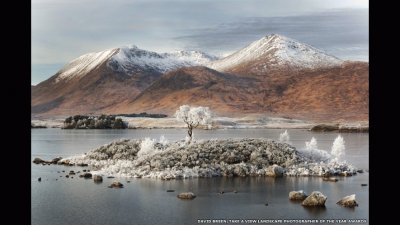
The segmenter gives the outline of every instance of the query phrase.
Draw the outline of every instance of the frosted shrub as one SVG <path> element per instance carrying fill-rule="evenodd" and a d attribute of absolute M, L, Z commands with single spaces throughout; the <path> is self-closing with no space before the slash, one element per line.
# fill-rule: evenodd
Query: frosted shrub
<path fill-rule="evenodd" d="M 305 142 L 306 146 L 306 149 L 310 151 L 315 150 L 313 149 L 317 149 L 317 141 L 313 136 L 310 141 L 311 142 Z"/>
<path fill-rule="evenodd" d="M 329 153 L 323 150 L 319 150 L 317 145 L 317 141 L 313 136 L 309 142 L 306 141 L 305 143 L 306 147 L 304 150 L 298 150 L 307 156 L 309 158 L 314 161 L 325 161 L 329 159 L 331 157 Z"/>
<path fill-rule="evenodd" d="M 339 136 L 334 140 L 331 151 L 331 155 L 335 158 L 333 158 L 334 161 L 338 161 L 342 160 L 345 154 L 345 142 L 342 136 L 341 135 L 337 135 Z"/>
<path fill-rule="evenodd" d="M 138 154 L 138 156 L 148 155 L 155 151 L 154 147 L 155 141 L 156 143 L 155 139 L 146 138 L 141 142 L 140 147 L 140 151 L 136 154 Z"/>
<path fill-rule="evenodd" d="M 170 141 L 166 138 L 164 137 L 166 136 L 162 135 L 160 137 L 159 143 L 163 144 L 164 145 L 168 144 L 169 142 Z"/>
<path fill-rule="evenodd" d="M 285 132 L 281 133 L 279 137 L 279 140 L 280 142 L 290 144 L 290 137 L 286 129 Z"/>

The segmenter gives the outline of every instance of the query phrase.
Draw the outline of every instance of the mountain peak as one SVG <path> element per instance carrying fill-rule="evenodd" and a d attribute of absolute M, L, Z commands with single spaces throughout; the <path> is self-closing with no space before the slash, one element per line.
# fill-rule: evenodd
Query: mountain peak
<path fill-rule="evenodd" d="M 232 69 L 234 67 L 246 63 L 257 62 L 261 72 L 265 72 L 269 69 L 281 67 L 293 67 L 297 69 L 308 69 L 337 66 L 341 64 L 342 60 L 328 54 L 323 51 L 309 45 L 279 34 L 271 34 L 253 42 L 244 48 L 222 59 L 210 63 L 210 67 L 214 69 L 223 71 Z"/>

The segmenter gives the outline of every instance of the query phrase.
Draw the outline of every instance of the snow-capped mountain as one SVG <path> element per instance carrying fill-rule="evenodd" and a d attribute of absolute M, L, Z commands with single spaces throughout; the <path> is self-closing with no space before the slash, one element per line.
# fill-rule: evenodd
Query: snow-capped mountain
<path fill-rule="evenodd" d="M 69 63 L 60 70 L 56 81 L 63 80 L 68 80 L 76 77 L 83 76 L 89 72 L 97 68 L 104 63 L 113 71 L 130 75 L 137 73 L 152 71 L 162 73 L 175 69 L 190 66 L 204 65 L 218 58 L 199 51 L 179 51 L 168 53 L 158 53 L 140 49 L 134 45 L 111 49 L 95 53 L 89 53 L 81 56 Z"/>
<path fill-rule="evenodd" d="M 198 51 L 179 51 L 168 53 L 160 53 L 144 50 L 132 45 L 83 55 L 69 63 L 49 79 L 31 87 L 32 114 L 42 116 L 69 116 L 77 114 L 124 113 L 137 113 L 141 112 L 173 114 L 178 106 L 185 104 L 210 106 L 212 110 L 221 115 L 270 114 L 295 118 L 316 120 L 355 119 L 368 119 L 368 63 L 356 62 L 345 62 L 311 46 L 280 35 L 273 34 L 262 38 L 234 53 L 221 59 Z"/>
<path fill-rule="evenodd" d="M 247 63 L 257 64 L 251 66 L 257 66 L 259 71 L 264 72 L 271 68 L 290 67 L 301 69 L 305 68 L 310 69 L 325 67 L 330 67 L 340 65 L 343 61 L 322 51 L 311 46 L 281 35 L 273 34 L 264 37 L 252 43 L 243 49 L 239 50 L 228 56 L 219 60 L 213 61 L 205 66 L 221 71 L 227 71 Z"/>

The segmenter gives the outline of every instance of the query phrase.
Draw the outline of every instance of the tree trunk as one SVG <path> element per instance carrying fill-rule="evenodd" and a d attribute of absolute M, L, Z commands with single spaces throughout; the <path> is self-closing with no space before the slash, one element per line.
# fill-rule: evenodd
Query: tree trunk
<path fill-rule="evenodd" d="M 189 140 L 189 144 L 191 142 L 192 138 L 192 133 L 193 127 L 189 125 L 188 126 L 188 130 Z"/>

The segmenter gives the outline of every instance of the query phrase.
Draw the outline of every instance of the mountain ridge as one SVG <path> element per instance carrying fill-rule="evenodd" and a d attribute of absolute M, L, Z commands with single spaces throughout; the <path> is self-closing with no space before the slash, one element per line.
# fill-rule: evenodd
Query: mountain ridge
<path fill-rule="evenodd" d="M 280 35 L 272 34 L 255 41 L 226 57 L 220 58 L 198 51 L 177 51 L 169 53 L 160 53 L 143 50 L 134 45 L 111 49 L 95 53 L 89 53 L 74 59 L 49 79 L 31 87 L 32 97 L 32 115 L 46 116 L 99 113 L 130 113 L 146 111 L 153 113 L 165 113 L 171 115 L 180 104 L 191 104 L 208 106 L 221 115 L 239 115 L 250 113 L 273 115 L 315 120 L 368 120 L 368 63 L 344 61 L 311 46 Z M 301 95 L 302 102 L 298 100 Z"/>

